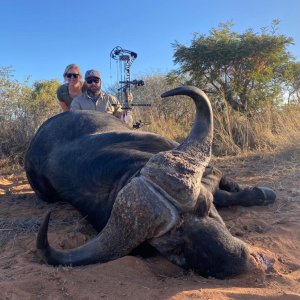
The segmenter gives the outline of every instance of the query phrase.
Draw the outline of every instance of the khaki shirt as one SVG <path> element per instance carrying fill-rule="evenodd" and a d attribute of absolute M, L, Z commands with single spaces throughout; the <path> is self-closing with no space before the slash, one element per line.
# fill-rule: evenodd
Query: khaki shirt
<path fill-rule="evenodd" d="M 101 91 L 98 100 L 95 102 L 88 96 L 86 92 L 81 95 L 74 98 L 71 104 L 70 110 L 72 111 L 79 110 L 92 110 L 104 112 L 108 113 L 120 118 L 122 114 L 122 111 L 120 102 L 114 97 Z"/>

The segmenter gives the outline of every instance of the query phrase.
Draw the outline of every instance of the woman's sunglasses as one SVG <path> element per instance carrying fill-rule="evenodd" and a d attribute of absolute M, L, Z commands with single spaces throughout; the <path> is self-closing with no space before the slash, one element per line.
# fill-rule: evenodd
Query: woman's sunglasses
<path fill-rule="evenodd" d="M 85 81 L 89 84 L 92 84 L 94 82 L 95 83 L 99 83 L 100 79 L 96 78 L 91 78 L 93 79 L 88 79 Z"/>
<path fill-rule="evenodd" d="M 66 76 L 68 78 L 72 78 L 73 77 L 74 78 L 78 78 L 79 76 L 79 74 L 75 73 L 67 73 Z"/>

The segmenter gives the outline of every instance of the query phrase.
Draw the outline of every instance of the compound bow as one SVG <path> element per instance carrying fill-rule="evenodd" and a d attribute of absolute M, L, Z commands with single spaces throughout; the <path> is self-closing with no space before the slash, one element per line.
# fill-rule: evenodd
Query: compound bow
<path fill-rule="evenodd" d="M 137 57 L 137 53 L 129 50 L 124 49 L 119 46 L 115 46 L 117 47 L 113 48 L 110 54 L 111 59 L 118 61 L 120 65 L 122 74 L 121 75 L 121 80 L 119 81 L 120 87 L 118 88 L 118 92 L 122 91 L 121 92 L 119 97 L 118 97 L 121 102 L 122 108 L 124 110 L 131 110 L 135 106 L 151 106 L 151 104 L 142 103 L 138 103 L 134 102 L 130 103 L 129 104 L 128 97 L 131 93 L 131 86 L 144 86 L 144 80 L 130 80 L 130 68 L 133 62 Z M 148 125 L 151 123 L 146 122 L 142 122 L 141 120 L 135 124 L 134 124 L 133 128 L 137 129 L 144 125 Z"/>

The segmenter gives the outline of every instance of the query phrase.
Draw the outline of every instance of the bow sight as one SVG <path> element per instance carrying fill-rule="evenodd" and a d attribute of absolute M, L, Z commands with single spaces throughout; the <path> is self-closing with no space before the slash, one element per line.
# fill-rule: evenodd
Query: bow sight
<path fill-rule="evenodd" d="M 119 97 L 118 97 L 122 105 L 122 109 L 132 109 L 132 106 L 151 106 L 151 104 L 135 103 L 129 103 L 128 99 L 128 95 L 130 95 L 130 88 L 133 84 L 133 86 L 143 86 L 145 81 L 139 80 L 130 80 L 130 67 L 133 62 L 137 57 L 137 53 L 129 50 L 124 49 L 118 46 L 111 51 L 110 56 L 113 59 L 119 62 L 121 69 L 122 75 L 121 73 L 122 80 L 118 81 L 121 86 L 117 90 L 122 92 Z"/>

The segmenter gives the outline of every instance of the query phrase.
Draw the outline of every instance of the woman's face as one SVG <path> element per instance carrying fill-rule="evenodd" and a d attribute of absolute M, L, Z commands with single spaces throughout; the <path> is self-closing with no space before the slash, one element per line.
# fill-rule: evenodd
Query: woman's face
<path fill-rule="evenodd" d="M 80 82 L 81 77 L 80 74 L 76 68 L 70 68 L 65 75 L 64 78 L 68 84 L 72 85 L 76 85 L 79 81 Z"/>

